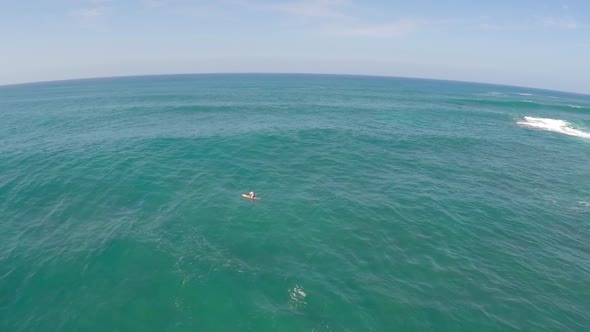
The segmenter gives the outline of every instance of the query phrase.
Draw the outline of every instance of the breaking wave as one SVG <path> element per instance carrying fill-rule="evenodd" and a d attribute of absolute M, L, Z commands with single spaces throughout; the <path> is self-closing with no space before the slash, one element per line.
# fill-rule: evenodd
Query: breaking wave
<path fill-rule="evenodd" d="M 520 126 L 539 129 L 544 130 L 561 133 L 563 134 L 585 138 L 590 138 L 590 133 L 577 129 L 568 122 L 564 120 L 556 119 L 540 118 L 525 116 L 523 121 L 517 122 Z"/>

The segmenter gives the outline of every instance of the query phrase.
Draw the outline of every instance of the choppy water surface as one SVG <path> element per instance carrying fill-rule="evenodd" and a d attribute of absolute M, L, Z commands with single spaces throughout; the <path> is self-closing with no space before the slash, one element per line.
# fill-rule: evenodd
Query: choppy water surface
<path fill-rule="evenodd" d="M 391 78 L 306 75 L 194 75 L 87 80 L 0 87 L 0 331 L 587 331 L 590 323 L 590 97 L 557 92 L 475 84 Z M 263 199 L 252 203 L 240 195 L 253 190 Z"/>

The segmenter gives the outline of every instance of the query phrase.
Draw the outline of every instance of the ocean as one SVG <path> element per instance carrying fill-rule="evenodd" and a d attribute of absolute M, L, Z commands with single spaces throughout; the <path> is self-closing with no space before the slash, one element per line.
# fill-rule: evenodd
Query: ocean
<path fill-rule="evenodd" d="M 590 331 L 590 95 L 504 86 L 402 78 L 323 75 L 221 74 L 130 77 L 51 82 L 0 87 L 0 331 L 552 331 Z M 254 190 L 260 201 L 249 201 L 240 195 Z"/>

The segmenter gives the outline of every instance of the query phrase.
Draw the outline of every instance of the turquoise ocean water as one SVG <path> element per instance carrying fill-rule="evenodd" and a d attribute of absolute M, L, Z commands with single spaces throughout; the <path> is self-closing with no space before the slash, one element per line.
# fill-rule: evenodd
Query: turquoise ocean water
<path fill-rule="evenodd" d="M 308 75 L 184 75 L 67 81 L 0 87 L 0 331 L 586 331 L 590 330 L 590 96 L 503 86 L 394 78 Z M 263 199 L 253 203 L 240 197 L 252 189 Z"/>

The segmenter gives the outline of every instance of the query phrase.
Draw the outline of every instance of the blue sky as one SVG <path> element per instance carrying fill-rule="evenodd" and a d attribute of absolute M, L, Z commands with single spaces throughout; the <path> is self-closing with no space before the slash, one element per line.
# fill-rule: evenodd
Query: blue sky
<path fill-rule="evenodd" d="M 433 78 L 518 85 L 590 93 L 590 1 L 512 0 L 383 1 L 337 0 L 222 0 L 215 1 L 182 0 L 0 0 L 0 84 L 91 77 L 176 73 L 245 72 L 292 72 L 360 74 Z"/>

